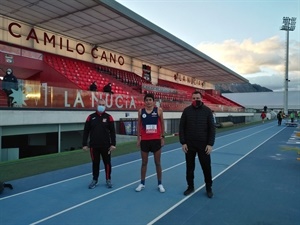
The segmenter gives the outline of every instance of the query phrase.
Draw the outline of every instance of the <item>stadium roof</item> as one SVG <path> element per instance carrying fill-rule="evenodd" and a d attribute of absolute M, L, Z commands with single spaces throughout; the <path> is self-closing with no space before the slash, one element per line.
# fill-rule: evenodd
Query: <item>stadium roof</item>
<path fill-rule="evenodd" d="M 160 67 L 204 81 L 215 84 L 220 83 L 244 83 L 249 81 L 186 43 L 113 0 L 21 0 L 13 0 L 7 1 L 1 0 L 0 14 L 4 16 L 24 22 L 28 24 L 58 33 L 78 40 L 82 40 L 90 44 L 132 57 Z"/>

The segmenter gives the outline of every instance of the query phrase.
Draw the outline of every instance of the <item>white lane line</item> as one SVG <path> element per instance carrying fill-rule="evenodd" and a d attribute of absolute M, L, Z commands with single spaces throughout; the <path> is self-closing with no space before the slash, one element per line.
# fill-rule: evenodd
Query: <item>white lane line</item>
<path fill-rule="evenodd" d="M 200 190 L 206 185 L 204 184 L 201 186 L 194 192 L 177 203 L 164 212 L 154 219 L 147 224 L 148 225 L 152 225 L 167 214 L 184 202 Z M 277 132 L 251 150 L 239 159 L 230 165 L 218 174 L 217 175 L 213 177 L 213 181 L 214 180 L 218 177 L 224 173 L 240 161 L 246 157 L 258 148 L 276 135 L 281 132 L 281 130 Z"/>
<path fill-rule="evenodd" d="M 222 138 L 234 135 L 235 136 L 237 134 L 247 132 L 245 133 L 249 133 L 251 130 L 255 129 L 253 130 L 257 130 L 258 127 L 256 126 L 257 127 L 252 127 L 242 130 L 234 132 L 220 136 L 217 138 Z M 276 127 L 278 127 L 278 125 L 273 125 L 271 126 L 269 128 L 269 126 L 263 129 L 265 130 Z M 283 129 L 285 128 L 284 126 Z"/>
<path fill-rule="evenodd" d="M 240 141 L 247 138 L 257 134 L 265 131 L 266 130 L 273 128 L 274 127 L 268 127 L 268 128 L 261 130 L 258 131 L 250 134 L 239 139 L 237 139 L 234 141 L 226 144 L 214 149 L 213 151 L 216 151 L 224 147 L 228 146 L 232 144 Z"/>

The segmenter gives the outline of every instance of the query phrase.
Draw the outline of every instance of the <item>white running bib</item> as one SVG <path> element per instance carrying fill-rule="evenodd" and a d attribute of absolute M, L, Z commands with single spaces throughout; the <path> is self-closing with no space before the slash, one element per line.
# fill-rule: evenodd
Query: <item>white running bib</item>
<path fill-rule="evenodd" d="M 149 124 L 151 125 L 146 125 L 146 133 L 149 134 L 153 133 L 157 133 L 157 125 L 153 124 Z"/>

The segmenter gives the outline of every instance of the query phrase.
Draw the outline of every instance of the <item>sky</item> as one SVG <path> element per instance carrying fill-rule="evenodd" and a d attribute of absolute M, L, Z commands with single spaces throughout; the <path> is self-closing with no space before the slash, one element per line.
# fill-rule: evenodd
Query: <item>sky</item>
<path fill-rule="evenodd" d="M 284 91 L 286 63 L 286 53 L 287 31 L 280 30 L 283 22 L 283 17 L 297 17 L 296 26 L 295 31 L 289 31 L 289 51 L 288 80 L 289 78 L 288 91 L 296 90 L 300 92 L 300 0 L 118 0 L 116 1 L 171 34 L 249 80 L 250 84 L 257 84 L 275 91 Z"/>

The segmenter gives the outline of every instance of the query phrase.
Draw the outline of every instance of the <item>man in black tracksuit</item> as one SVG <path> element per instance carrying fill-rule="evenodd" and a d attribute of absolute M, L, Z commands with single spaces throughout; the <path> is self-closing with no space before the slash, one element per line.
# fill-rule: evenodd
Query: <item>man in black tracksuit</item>
<path fill-rule="evenodd" d="M 186 178 L 188 186 L 187 190 L 184 193 L 184 195 L 190 195 L 194 190 L 194 181 L 195 159 L 197 153 L 198 157 L 204 175 L 204 179 L 206 186 L 206 193 L 209 198 L 213 197 L 212 186 L 211 159 L 210 156 L 215 139 L 215 129 L 213 116 L 212 111 L 208 107 L 204 105 L 202 101 L 202 97 L 200 92 L 197 91 L 192 94 L 193 101 L 191 105 L 185 108 L 183 112 L 180 120 L 179 131 L 179 138 L 182 145 L 182 149 L 185 153 L 186 163 Z"/>
<path fill-rule="evenodd" d="M 85 123 L 83 137 L 82 146 L 83 144 L 83 150 L 88 150 L 87 142 L 89 137 L 89 144 L 91 157 L 92 161 L 92 165 L 93 179 L 89 187 L 91 189 L 95 188 L 98 183 L 99 172 L 100 166 L 100 154 L 104 164 L 106 180 L 107 187 L 110 188 L 112 187 L 111 180 L 111 151 L 115 149 L 116 143 L 116 136 L 113 117 L 105 112 L 105 106 L 106 104 L 104 100 L 100 99 L 97 105 L 97 109 L 95 113 L 90 114 L 87 118 Z"/>

